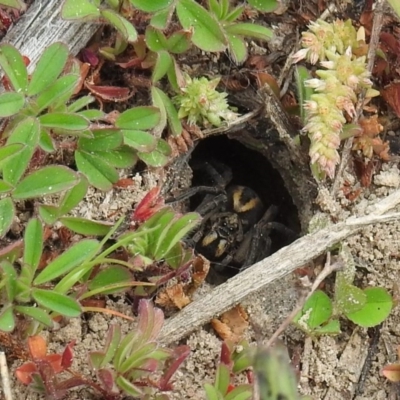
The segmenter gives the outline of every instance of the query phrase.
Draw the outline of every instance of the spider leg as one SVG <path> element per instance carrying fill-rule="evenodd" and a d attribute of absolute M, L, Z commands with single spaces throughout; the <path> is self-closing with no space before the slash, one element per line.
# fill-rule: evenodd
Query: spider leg
<path fill-rule="evenodd" d="M 167 204 L 171 204 L 179 202 L 186 200 L 195 195 L 199 193 L 216 194 L 220 194 L 224 193 L 224 189 L 219 187 L 203 186 L 198 186 L 196 187 L 192 187 L 175 197 L 171 197 L 165 200 L 166 205 Z"/>
<path fill-rule="evenodd" d="M 212 163 L 204 161 L 199 165 L 193 165 L 192 168 L 195 171 L 200 171 L 206 174 L 214 182 L 216 186 L 220 188 L 224 188 L 231 182 L 232 178 L 232 170 L 224 164 L 221 163 L 213 159 Z"/>
<path fill-rule="evenodd" d="M 279 210 L 277 206 L 271 205 L 264 214 L 260 220 L 249 232 L 249 239 L 250 243 L 246 247 L 247 253 L 247 257 L 245 257 L 241 268 L 239 269 L 241 270 L 245 269 L 256 262 L 258 259 L 267 257 L 270 253 L 271 247 L 271 240 L 269 236 L 271 231 L 271 227 L 267 226 L 276 216 Z M 262 249 L 262 256 L 260 253 L 261 241 L 264 241 L 264 249 Z"/>

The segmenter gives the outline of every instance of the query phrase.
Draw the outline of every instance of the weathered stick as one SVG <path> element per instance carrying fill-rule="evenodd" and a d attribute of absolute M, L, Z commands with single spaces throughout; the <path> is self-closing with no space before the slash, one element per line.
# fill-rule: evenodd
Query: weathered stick
<path fill-rule="evenodd" d="M 61 20 L 61 8 L 64 1 L 56 0 L 36 0 L 31 6 L 25 15 L 20 19 L 16 25 L 11 28 L 2 41 L 15 46 L 21 53 L 29 58 L 32 66 L 36 65 L 39 58 L 45 48 L 56 41 L 61 41 L 68 45 L 70 51 L 73 55 L 77 54 L 80 49 L 85 46 L 98 27 L 98 25 L 91 23 L 73 22 Z"/>
<path fill-rule="evenodd" d="M 314 259 L 325 252 L 330 248 L 366 226 L 373 224 L 392 221 L 400 219 L 400 213 L 381 215 L 400 203 L 400 190 L 375 205 L 374 214 L 358 218 L 350 218 L 344 222 L 332 225 L 317 232 L 304 236 L 293 243 L 247 269 L 219 286 L 199 300 L 190 304 L 176 315 L 167 321 L 161 333 L 161 340 L 165 343 L 170 343 L 179 340 L 190 333 L 208 322 L 213 318 L 228 310 L 248 296 L 258 291 L 273 282 L 281 278 Z"/>
<path fill-rule="evenodd" d="M 6 357 L 4 352 L 0 352 L 0 372 L 2 384 L 3 393 L 4 397 L 5 400 L 12 400 L 12 394 L 11 390 L 9 374 Z"/>

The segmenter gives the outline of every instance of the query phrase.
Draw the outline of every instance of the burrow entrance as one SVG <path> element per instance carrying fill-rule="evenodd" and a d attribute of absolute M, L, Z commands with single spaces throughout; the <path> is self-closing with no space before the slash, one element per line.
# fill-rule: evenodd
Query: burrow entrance
<path fill-rule="evenodd" d="M 262 200 L 265 210 L 272 205 L 278 206 L 278 210 L 274 221 L 279 222 L 298 235 L 300 234 L 301 228 L 297 210 L 290 196 L 278 171 L 272 167 L 268 160 L 261 154 L 246 147 L 237 141 L 224 135 L 204 139 L 194 148 L 189 164 L 193 171 L 192 187 L 213 184 L 199 167 L 203 164 L 216 162 L 227 166 L 232 172 L 232 180 L 230 185 L 240 185 L 248 187 L 254 190 Z M 270 235 L 271 239 L 271 254 L 294 240 L 293 236 L 289 237 L 281 232 L 272 231 Z M 194 196 L 191 201 L 191 209 L 195 210 L 201 200 L 201 196 Z"/>

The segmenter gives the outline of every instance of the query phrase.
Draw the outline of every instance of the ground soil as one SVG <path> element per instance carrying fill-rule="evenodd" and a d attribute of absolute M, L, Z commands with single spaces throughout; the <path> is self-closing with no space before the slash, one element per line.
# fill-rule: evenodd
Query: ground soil
<path fill-rule="evenodd" d="M 341 335 L 325 336 L 312 339 L 290 325 L 280 338 L 286 344 L 293 358 L 299 379 L 299 391 L 317 400 L 321 399 L 366 400 L 400 399 L 400 391 L 397 386 L 389 383 L 380 375 L 380 370 L 386 364 L 397 360 L 396 348 L 400 345 L 400 312 L 396 305 L 388 319 L 380 326 L 374 329 L 363 329 L 343 320 Z M 346 240 L 357 265 L 357 286 L 386 287 L 397 299 L 400 268 L 400 221 L 372 226 Z M 321 184 L 316 198 L 308 198 L 314 205 L 315 213 L 323 213 L 335 222 L 342 221 L 351 216 L 361 216 L 366 214 L 370 205 L 400 189 L 400 177 L 395 150 L 393 159 L 382 164 L 377 170 L 369 187 L 361 187 L 351 168 L 345 170 L 340 187 L 346 182 L 355 190 L 360 189 L 359 195 L 351 201 L 340 190 L 333 196 L 329 195 L 330 183 Z M 102 220 L 117 220 L 119 216 L 129 214 L 133 204 L 137 204 L 150 189 L 165 182 L 170 178 L 166 170 L 143 169 L 139 171 L 121 171 L 121 178 L 131 177 L 134 184 L 127 188 L 116 188 L 106 193 L 91 189 L 87 195 L 85 202 L 74 214 L 87 218 Z M 260 327 L 255 331 L 250 327 L 245 336 L 254 344 L 267 341 L 295 307 L 299 299 L 299 277 L 291 274 L 247 299 L 242 304 L 249 316 Z M 208 324 L 181 341 L 191 347 L 191 355 L 175 376 L 175 391 L 169 394 L 171 399 L 205 399 L 203 385 L 207 382 L 213 382 L 221 341 Z M 57 330 L 43 333 L 48 339 L 50 352 L 60 352 L 67 342 L 75 340 L 73 369 L 90 374 L 87 362 L 87 351 L 102 349 L 109 326 L 114 323 L 121 324 L 124 334 L 135 329 L 135 323 L 99 314 L 90 314 L 81 319 L 73 319 Z M 287 56 L 288 43 L 295 39 L 296 14 L 304 24 L 303 18 L 315 19 L 321 11 L 314 2 L 300 2 L 300 10 L 289 1 L 285 1 L 290 12 L 290 17 L 272 16 L 270 22 L 276 30 L 276 36 L 269 46 L 269 53 L 280 54 L 280 59 Z M 356 23 L 364 1 L 337 1 L 339 15 L 353 16 Z M 12 385 L 14 399 L 38 400 L 42 398 L 29 391 L 25 387 L 13 380 Z M 107 300 L 107 306 L 128 315 L 132 315 L 132 306 L 122 297 Z M 180 190 L 191 185 L 191 170 L 188 165 L 181 171 L 180 182 L 176 185 Z M 66 399 L 95 399 L 91 392 L 85 389 L 71 392 Z M 205 282 L 195 295 L 194 299 L 211 290 L 213 286 Z M 218 68 L 228 71 L 231 66 L 228 59 L 224 58 Z M 388 131 L 395 143 L 400 135 L 399 131 Z M 22 361 L 18 360 L 9 365 L 11 374 Z M 360 377 L 368 353 L 371 362 Z M 320 269 L 324 260 L 315 260 L 315 270 Z M 209 58 L 200 70 L 207 70 L 210 62 Z M 327 290 L 333 285 L 328 277 Z M 259 48 L 254 44 L 251 48 L 255 51 Z M 277 62 L 276 68 L 282 67 L 282 63 Z M 377 347 L 370 345 L 376 341 Z M 23 212 L 20 216 L 23 223 Z"/>

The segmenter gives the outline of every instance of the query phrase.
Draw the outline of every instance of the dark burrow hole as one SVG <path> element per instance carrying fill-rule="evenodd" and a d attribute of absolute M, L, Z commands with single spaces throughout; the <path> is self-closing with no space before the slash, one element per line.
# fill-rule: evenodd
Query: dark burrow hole
<path fill-rule="evenodd" d="M 260 198 L 266 211 L 272 205 L 277 206 L 277 211 L 273 221 L 282 224 L 294 234 L 288 235 L 273 229 L 268 235 L 271 239 L 271 248 L 266 257 L 292 242 L 299 234 L 301 229 L 297 211 L 278 171 L 274 169 L 266 158 L 261 154 L 246 147 L 237 141 L 229 138 L 225 135 L 204 139 L 197 145 L 193 152 L 189 163 L 193 171 L 192 188 L 200 185 L 215 186 L 215 183 L 202 166 L 206 164 L 211 164 L 219 170 L 221 165 L 226 166 L 232 171 L 232 179 L 229 185 L 240 185 L 253 189 Z M 235 275 L 241 267 L 233 263 L 221 268 L 217 273 L 227 276 Z M 191 210 L 195 210 L 204 198 L 205 194 L 200 193 L 191 198 L 190 206 Z M 206 232 L 212 230 L 210 222 L 207 227 Z M 219 261 L 212 260 L 215 267 Z"/>

